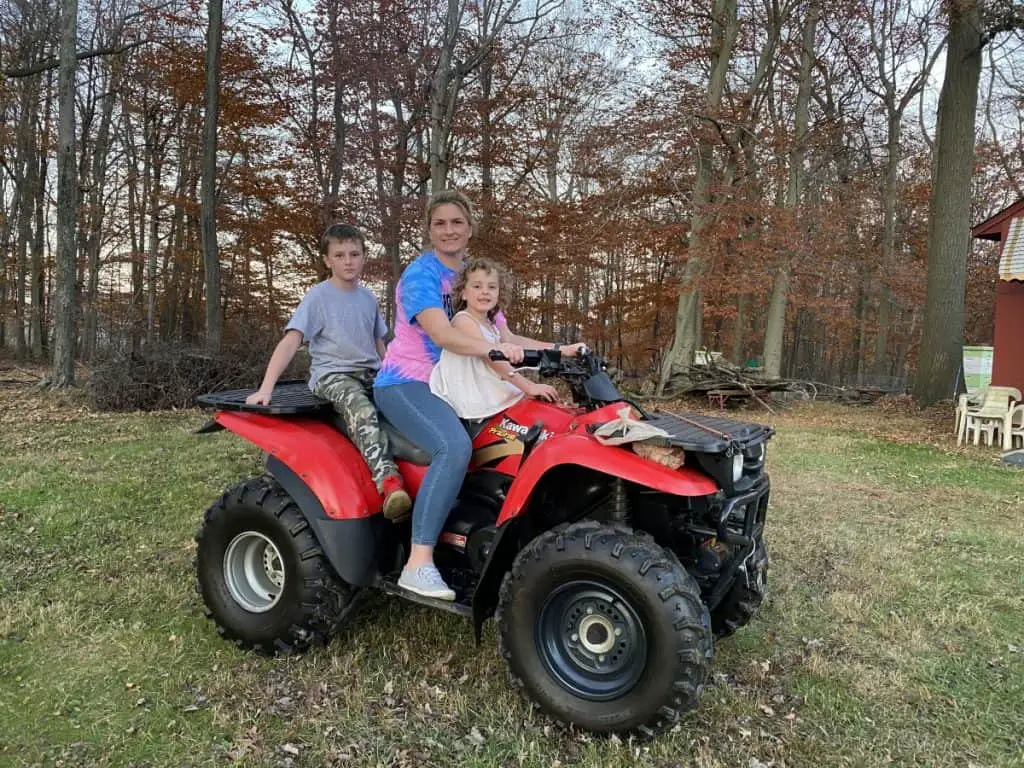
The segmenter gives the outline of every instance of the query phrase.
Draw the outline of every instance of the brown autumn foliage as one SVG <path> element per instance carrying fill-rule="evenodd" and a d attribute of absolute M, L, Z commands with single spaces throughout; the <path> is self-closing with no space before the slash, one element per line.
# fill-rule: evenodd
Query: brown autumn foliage
<path fill-rule="evenodd" d="M 907 110 L 900 131 L 895 263 L 883 265 L 881 210 L 885 153 L 884 113 L 870 86 L 879 82 L 866 59 L 865 18 L 906 12 L 906 4 L 832 0 L 816 36 L 809 134 L 796 138 L 792 125 L 803 6 L 784 1 L 765 19 L 760 4 L 741 0 L 722 106 L 712 115 L 702 110 L 712 44 L 708 7 L 665 0 L 625 1 L 598 13 L 560 5 L 539 21 L 506 27 L 479 57 L 496 0 L 465 4 L 451 54 L 457 63 L 476 62 L 453 99 L 447 183 L 469 192 L 484 216 L 473 250 L 502 260 L 514 277 L 507 303 L 515 326 L 527 333 L 589 342 L 630 375 L 653 375 L 672 340 L 680 279 L 690 254 L 698 143 L 712 145 L 713 180 L 700 247 L 701 344 L 741 363 L 762 356 L 767 306 L 775 269 L 786 259 L 794 271 L 786 314 L 785 375 L 838 384 L 877 383 L 899 390 L 914 363 L 922 315 L 935 89 Z M 365 228 L 372 240 L 366 278 L 390 313 L 395 279 L 422 245 L 420 215 L 431 177 L 429 108 L 446 4 L 424 0 L 316 0 L 309 8 L 235 0 L 225 5 L 218 172 L 221 297 L 226 344 L 274 336 L 306 287 L 322 277 L 316 235 L 326 220 L 344 219 Z M 80 61 L 80 355 L 94 359 L 139 353 L 149 345 L 195 346 L 202 342 L 205 295 L 199 217 L 205 4 L 194 0 L 155 4 L 95 0 L 82 4 L 79 49 L 115 51 Z M 0 79 L 0 353 L 46 355 L 52 319 L 55 125 L 52 71 Z M 975 163 L 974 220 L 993 213 L 1019 195 L 1024 129 L 1011 108 L 1023 97 L 1010 78 L 993 77 L 983 98 L 988 115 Z M 13 0 L 0 11 L 0 66 L 9 72 L 44 62 L 56 51 L 50 23 L 58 0 Z M 966 342 L 991 342 L 995 263 L 992 247 L 975 243 L 968 264 Z M 794 141 L 805 150 L 804 189 L 794 210 L 783 206 Z M 885 359 L 873 359 L 883 284 L 893 297 Z M 938 4 L 920 22 L 937 35 L 942 23 Z M 99 131 L 105 104 L 111 105 L 108 134 Z M 95 263 L 86 256 L 90 236 L 99 242 Z M 908 31 L 899 42 L 918 58 Z M 91 160 L 102 150 L 107 161 L 95 169 Z"/>

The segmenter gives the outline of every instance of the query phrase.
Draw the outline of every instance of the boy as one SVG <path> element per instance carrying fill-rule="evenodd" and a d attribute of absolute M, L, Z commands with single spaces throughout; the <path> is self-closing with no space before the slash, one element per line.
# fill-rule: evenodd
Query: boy
<path fill-rule="evenodd" d="M 305 296 L 287 324 L 285 334 L 273 352 L 259 390 L 247 398 L 246 403 L 269 405 L 274 386 L 304 341 L 308 341 L 311 359 L 309 388 L 318 396 L 331 401 L 336 411 L 342 418 L 353 441 L 369 465 L 375 484 L 384 498 L 383 512 L 388 519 L 397 521 L 407 517 L 412 500 L 405 490 L 398 469 L 391 456 L 387 438 L 380 426 L 371 395 L 373 380 L 385 352 L 384 338 L 387 328 L 374 295 L 359 283 L 365 260 L 365 237 L 358 228 L 342 224 L 334 224 L 328 228 L 321 239 L 321 250 L 331 278 L 314 286 Z"/>

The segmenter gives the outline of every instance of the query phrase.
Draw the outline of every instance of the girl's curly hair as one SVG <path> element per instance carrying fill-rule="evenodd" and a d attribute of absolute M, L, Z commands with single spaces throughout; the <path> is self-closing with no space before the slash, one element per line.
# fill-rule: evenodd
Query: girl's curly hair
<path fill-rule="evenodd" d="M 487 314 L 488 318 L 492 323 L 500 309 L 500 298 L 504 276 L 501 267 L 493 260 L 481 257 L 469 260 L 459 274 L 452 288 L 451 294 L 455 313 L 466 309 L 467 303 L 463 297 L 463 292 L 466 287 L 470 273 L 480 271 L 484 272 L 489 275 L 494 274 L 498 280 L 499 301 Z"/>

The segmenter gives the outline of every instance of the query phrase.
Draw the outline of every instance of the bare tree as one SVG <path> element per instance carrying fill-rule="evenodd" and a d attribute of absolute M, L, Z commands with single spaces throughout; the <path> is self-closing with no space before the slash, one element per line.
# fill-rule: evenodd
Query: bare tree
<path fill-rule="evenodd" d="M 786 192 L 785 207 L 793 218 L 800 221 L 799 209 L 804 187 L 804 166 L 808 133 L 811 78 L 817 24 L 820 17 L 821 8 L 818 2 L 812 2 L 808 6 L 803 28 L 799 62 L 798 90 L 795 108 L 794 134 L 790 157 L 789 178 Z M 777 267 L 767 311 L 764 347 L 764 372 L 768 378 L 779 378 L 781 371 L 786 312 L 792 274 L 792 263 L 784 256 L 781 264 Z"/>
<path fill-rule="evenodd" d="M 220 269 L 216 222 L 217 127 L 219 111 L 221 30 L 223 0 L 209 0 L 209 10 L 206 59 L 205 108 L 203 134 L 203 152 L 201 194 L 201 237 L 204 259 L 206 307 L 205 324 L 207 348 L 215 352 L 220 349 L 222 332 L 222 320 L 220 298 Z"/>
<path fill-rule="evenodd" d="M 696 178 L 694 183 L 691 222 L 687 246 L 688 258 L 683 272 L 675 317 L 675 330 L 672 345 L 663 362 L 657 393 L 661 395 L 674 365 L 689 366 L 693 361 L 694 353 L 700 342 L 700 330 L 703 317 L 699 281 L 703 265 L 700 255 L 703 231 L 707 222 L 707 207 L 711 199 L 711 189 L 714 172 L 714 146 L 709 135 L 698 145 Z M 711 67 L 705 104 L 706 115 L 713 118 L 721 106 L 729 65 L 738 31 L 737 0 L 715 0 L 712 12 Z"/>
<path fill-rule="evenodd" d="M 75 170 L 75 78 L 77 61 L 76 47 L 78 0 L 61 0 L 58 90 L 58 159 L 57 206 L 56 299 L 54 309 L 54 337 L 52 383 L 54 387 L 74 386 L 76 336 L 77 330 L 76 305 L 76 273 L 77 251 L 76 220 L 78 194 Z"/>
<path fill-rule="evenodd" d="M 430 94 L 430 125 L 429 158 L 431 190 L 435 192 L 445 187 L 450 164 L 449 143 L 460 93 L 467 78 L 481 67 L 506 29 L 520 26 L 526 28 L 521 40 L 525 42 L 532 39 L 541 21 L 560 7 L 564 0 L 532 0 L 533 7 L 524 7 L 524 0 L 482 0 L 477 9 L 480 18 L 475 35 L 464 56 L 457 59 L 457 45 L 463 32 L 463 20 L 468 4 L 457 0 L 446 0 L 443 31 Z"/>
<path fill-rule="evenodd" d="M 1024 10 L 1008 3 L 993 4 L 999 15 L 987 14 L 982 0 L 961 0 L 948 4 L 949 26 L 945 74 L 940 95 L 936 133 L 936 159 L 930 204 L 927 254 L 928 272 L 922 337 L 912 392 L 920 405 L 928 405 L 952 395 L 962 355 L 967 261 L 970 245 L 971 180 L 974 160 L 976 114 L 983 48 L 997 33 L 1024 26 Z"/>

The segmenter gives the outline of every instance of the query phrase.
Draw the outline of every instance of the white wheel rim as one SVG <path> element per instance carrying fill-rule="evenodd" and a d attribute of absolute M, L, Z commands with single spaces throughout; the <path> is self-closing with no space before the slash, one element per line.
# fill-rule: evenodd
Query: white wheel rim
<path fill-rule="evenodd" d="M 277 546 L 261 532 L 247 531 L 234 537 L 226 551 L 223 564 L 225 583 L 232 598 L 244 609 L 253 613 L 262 613 L 271 610 L 279 601 L 284 588 L 285 580 L 283 560 Z"/>

